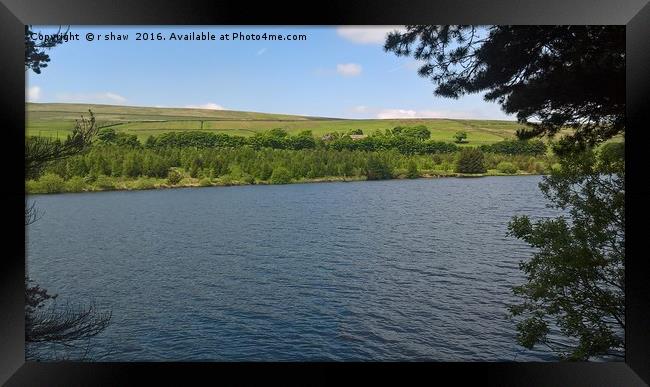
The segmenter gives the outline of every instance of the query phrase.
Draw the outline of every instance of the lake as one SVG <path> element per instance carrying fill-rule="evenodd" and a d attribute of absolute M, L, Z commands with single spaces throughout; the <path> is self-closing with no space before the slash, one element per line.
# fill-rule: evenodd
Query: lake
<path fill-rule="evenodd" d="M 548 208 L 538 186 L 541 176 L 517 176 L 509 177 L 453 178 L 261 186 L 219 187 L 30 196 L 44 216 L 27 229 L 27 263 L 29 276 L 52 293 L 59 293 L 58 303 L 94 303 L 101 309 L 113 311 L 110 327 L 90 341 L 90 361 L 275 360 L 556 361 L 551 352 L 526 350 L 515 343 L 515 324 L 506 318 L 506 304 L 515 301 L 510 288 L 525 279 L 517 264 L 533 252 L 524 242 L 506 236 L 508 222 L 514 214 L 538 218 L 558 215 L 556 210 Z M 46 360 L 54 356 L 51 348 L 42 348 L 38 357 Z"/>

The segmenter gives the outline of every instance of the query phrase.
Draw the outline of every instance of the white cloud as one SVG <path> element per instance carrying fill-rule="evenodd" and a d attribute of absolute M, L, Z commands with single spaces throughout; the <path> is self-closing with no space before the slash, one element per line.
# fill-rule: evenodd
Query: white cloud
<path fill-rule="evenodd" d="M 367 106 L 360 105 L 352 108 L 352 111 L 356 113 L 365 113 L 369 110 Z"/>
<path fill-rule="evenodd" d="M 338 35 L 352 42 L 362 44 L 384 44 L 388 33 L 397 30 L 404 31 L 404 26 L 344 26 L 336 29 Z"/>
<path fill-rule="evenodd" d="M 28 88 L 27 93 L 27 100 L 30 101 L 37 101 L 41 96 L 41 88 L 37 86 L 33 86 Z"/>
<path fill-rule="evenodd" d="M 119 102 L 125 102 L 126 100 L 126 98 L 120 95 L 114 93 L 108 92 L 101 94 L 101 97 L 104 98 L 108 99 L 112 101 Z"/>
<path fill-rule="evenodd" d="M 445 116 L 445 112 L 426 110 L 397 109 L 383 109 L 377 113 L 377 118 L 382 119 L 391 119 L 414 118 L 449 118 L 449 115 Z"/>
<path fill-rule="evenodd" d="M 256 55 L 259 56 L 264 54 L 267 50 L 267 48 L 263 48 L 259 50 L 258 50 Z"/>
<path fill-rule="evenodd" d="M 127 101 L 126 98 L 118 94 L 111 92 L 100 92 L 98 93 L 61 93 L 56 96 L 57 100 L 65 102 L 90 103 L 123 103 Z"/>
<path fill-rule="evenodd" d="M 202 109 L 217 110 L 225 110 L 225 108 L 219 104 L 213 103 L 209 102 L 211 103 L 207 103 L 200 105 L 189 105 L 183 106 L 186 108 Z"/>
<path fill-rule="evenodd" d="M 381 109 L 377 111 L 376 118 L 383 119 L 404 119 L 435 118 L 458 119 L 511 119 L 507 117 L 501 117 L 490 114 L 482 109 L 456 110 L 427 110 L 405 109 Z"/>
<path fill-rule="evenodd" d="M 361 74 L 362 69 L 361 65 L 353 63 L 349 63 L 345 64 L 337 64 L 336 71 L 340 74 L 344 76 L 357 76 Z"/>

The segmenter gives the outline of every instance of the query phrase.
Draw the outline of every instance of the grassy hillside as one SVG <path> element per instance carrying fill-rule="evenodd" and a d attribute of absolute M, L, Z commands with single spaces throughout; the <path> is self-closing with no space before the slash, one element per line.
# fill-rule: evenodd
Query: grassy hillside
<path fill-rule="evenodd" d="M 471 145 L 489 144 L 514 137 L 515 130 L 521 126 L 513 121 L 437 119 L 395 119 L 387 120 L 371 119 L 357 120 L 232 111 L 199 109 L 138 107 L 84 104 L 26 103 L 26 130 L 28 135 L 37 135 L 64 138 L 73 126 L 75 120 L 82 114 L 86 115 L 91 108 L 100 126 L 111 126 L 117 130 L 135 134 L 143 141 L 149 136 L 171 131 L 190 130 L 200 130 L 246 136 L 273 128 L 282 128 L 293 134 L 305 130 L 311 130 L 318 136 L 334 131 L 345 132 L 352 129 L 362 129 L 366 134 L 398 126 L 426 125 L 432 131 L 432 139 L 440 141 L 453 141 L 453 134 L 461 130 L 466 131 Z"/>

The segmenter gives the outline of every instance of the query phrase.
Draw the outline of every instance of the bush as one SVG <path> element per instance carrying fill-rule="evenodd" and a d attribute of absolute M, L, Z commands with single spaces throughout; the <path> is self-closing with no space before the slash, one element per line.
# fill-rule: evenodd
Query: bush
<path fill-rule="evenodd" d="M 275 169 L 274 167 L 270 180 L 272 184 L 286 184 L 291 182 L 291 175 L 288 169 L 287 169 L 283 167 L 276 167 Z"/>
<path fill-rule="evenodd" d="M 151 189 L 156 188 L 156 184 L 157 182 L 155 178 L 145 178 L 143 177 L 136 180 L 133 185 L 133 189 L 140 190 Z"/>
<path fill-rule="evenodd" d="M 497 168 L 496 168 L 500 173 L 513 174 L 517 173 L 518 170 L 514 164 L 510 162 L 505 161 L 501 161 L 503 162 L 498 163 Z"/>
<path fill-rule="evenodd" d="M 170 169 L 167 176 L 167 180 L 168 184 L 172 185 L 176 185 L 181 181 L 183 177 L 180 172 L 174 169 Z"/>
<path fill-rule="evenodd" d="M 199 182 L 199 186 L 205 187 L 210 186 L 212 186 L 212 182 L 210 178 L 206 177 L 204 178 L 202 178 Z"/>
<path fill-rule="evenodd" d="M 59 193 L 64 191 L 65 187 L 65 183 L 64 179 L 60 176 L 56 174 L 50 173 L 46 173 L 39 179 L 39 183 L 38 185 L 43 192 L 50 193 Z"/>
<path fill-rule="evenodd" d="M 368 161 L 366 171 L 366 175 L 368 180 L 373 180 L 392 179 L 392 171 L 389 165 L 384 161 L 375 156 L 371 156 Z"/>
<path fill-rule="evenodd" d="M 455 133 L 454 138 L 454 142 L 457 143 L 467 143 L 467 133 L 464 131 L 459 131 Z"/>
<path fill-rule="evenodd" d="M 408 164 L 406 176 L 410 179 L 414 179 L 420 177 L 420 174 L 418 170 L 417 165 L 413 160 L 410 160 Z"/>
<path fill-rule="evenodd" d="M 543 162 L 537 161 L 534 164 L 535 168 L 535 172 L 539 174 L 548 174 L 549 172 L 547 165 Z"/>
<path fill-rule="evenodd" d="M 475 148 L 463 148 L 459 154 L 457 162 L 455 171 L 458 173 L 464 173 L 473 174 L 484 173 L 486 172 L 486 168 L 484 164 L 484 155 L 479 149 Z"/>
<path fill-rule="evenodd" d="M 489 145 L 482 145 L 480 148 L 483 152 L 513 155 L 527 155 L 540 156 L 545 154 L 547 150 L 546 145 L 540 140 L 505 140 Z"/>
<path fill-rule="evenodd" d="M 85 183 L 83 178 L 79 176 L 74 176 L 69 179 L 69 180 L 65 182 L 65 190 L 68 192 L 82 192 L 85 186 Z"/>
<path fill-rule="evenodd" d="M 600 163 L 604 165 L 610 164 L 614 164 L 622 162 L 624 163 L 625 158 L 624 151 L 625 153 L 624 143 L 622 142 L 619 143 L 613 142 L 604 144 L 600 148 L 598 153 Z"/>
<path fill-rule="evenodd" d="M 25 188 L 27 193 L 30 194 L 42 193 L 44 192 L 41 185 L 38 181 L 34 180 L 29 180 L 25 182 L 27 183 Z"/>
<path fill-rule="evenodd" d="M 95 181 L 94 186 L 95 184 L 95 187 L 101 190 L 109 190 L 115 188 L 114 182 L 112 178 L 105 175 L 99 175 Z"/>

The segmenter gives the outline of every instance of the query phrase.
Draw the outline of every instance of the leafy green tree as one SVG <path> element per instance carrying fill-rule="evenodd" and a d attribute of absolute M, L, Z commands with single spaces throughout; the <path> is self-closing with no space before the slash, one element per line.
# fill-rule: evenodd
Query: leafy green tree
<path fill-rule="evenodd" d="M 518 342 L 529 349 L 538 344 L 546 345 L 564 358 L 574 360 L 588 360 L 593 357 L 608 356 L 623 357 L 625 320 L 624 299 L 625 218 L 625 173 L 622 143 L 604 146 L 599 153 L 589 150 L 578 156 L 561 159 L 560 166 L 540 185 L 544 194 L 556 208 L 564 211 L 566 216 L 532 222 L 527 216 L 515 217 L 509 225 L 510 234 L 525 241 L 537 250 L 531 260 L 520 263 L 528 282 L 514 289 L 523 301 L 510 306 L 511 317 L 518 319 Z M 549 338 L 549 331 L 556 326 L 568 340 L 562 342 Z"/>
<path fill-rule="evenodd" d="M 99 140 L 104 143 L 115 143 L 115 142 L 117 138 L 117 133 L 116 133 L 114 128 L 108 127 L 106 128 L 102 128 L 98 130 L 97 136 L 98 140 Z"/>
<path fill-rule="evenodd" d="M 56 174 L 50 173 L 45 173 L 38 181 L 40 186 L 44 193 L 59 193 L 64 191 L 65 187 L 65 183 L 62 177 Z"/>
<path fill-rule="evenodd" d="M 46 137 L 33 136 L 25 138 L 25 172 L 26 178 L 34 178 L 38 176 L 44 167 L 58 160 L 61 160 L 81 153 L 89 148 L 97 131 L 94 114 L 89 109 L 90 119 L 82 117 L 75 121 L 75 125 L 70 135 L 63 141 Z"/>
<path fill-rule="evenodd" d="M 423 141 L 429 139 L 431 135 L 431 131 L 424 125 L 419 125 L 417 126 L 407 127 L 403 128 L 402 133 L 403 135 L 407 136 Z"/>
<path fill-rule="evenodd" d="M 484 155 L 479 149 L 475 148 L 465 148 L 460 151 L 456 164 L 455 171 L 459 173 L 474 174 L 486 173 L 486 168 L 484 162 Z"/>
<path fill-rule="evenodd" d="M 391 168 L 387 162 L 379 157 L 375 155 L 371 155 L 368 160 L 366 170 L 366 176 L 368 180 L 375 180 L 392 179 L 393 175 Z"/>
<path fill-rule="evenodd" d="M 399 56 L 411 56 L 426 63 L 418 70 L 421 76 L 429 78 L 437 84 L 435 95 L 456 98 L 468 93 L 486 92 L 485 100 L 499 102 L 506 113 L 513 113 L 526 128 L 517 134 L 521 139 L 544 135 L 554 135 L 564 128 L 572 128 L 575 132 L 562 138 L 560 150 L 567 151 L 584 149 L 588 145 L 593 145 L 625 131 L 625 27 L 610 25 L 576 26 L 521 26 L 503 25 L 482 27 L 462 25 L 408 25 L 405 31 L 395 31 L 388 35 L 383 49 Z"/>
<path fill-rule="evenodd" d="M 467 133 L 464 131 L 459 131 L 455 133 L 454 138 L 454 142 L 457 143 L 463 143 L 467 142 Z"/>
<path fill-rule="evenodd" d="M 182 180 L 183 176 L 178 171 L 174 169 L 170 169 L 168 173 L 167 180 L 168 184 L 172 185 L 176 185 L 177 184 Z"/>
<path fill-rule="evenodd" d="M 82 177 L 78 176 L 72 176 L 70 179 L 65 182 L 65 191 L 70 192 L 79 192 L 83 191 L 85 185 Z"/>
<path fill-rule="evenodd" d="M 136 177 L 140 175 L 142 170 L 140 160 L 138 156 L 132 152 L 127 153 L 123 160 L 123 164 L 122 168 L 124 176 L 131 177 Z"/>
<path fill-rule="evenodd" d="M 281 166 L 273 169 L 273 172 L 270 178 L 271 182 L 274 184 L 286 184 L 291 182 L 291 175 L 290 171 L 286 168 Z"/>
<path fill-rule="evenodd" d="M 290 140 L 292 145 L 292 149 L 298 150 L 303 149 L 312 149 L 316 147 L 316 143 L 311 130 L 301 131 L 297 136 L 291 136 Z"/>
<path fill-rule="evenodd" d="M 484 152 L 517 155 L 530 155 L 537 156 L 544 155 L 547 151 L 547 146 L 540 140 L 506 140 L 487 145 L 481 145 L 479 148 Z"/>
<path fill-rule="evenodd" d="M 501 161 L 503 162 L 498 163 L 497 168 L 496 168 L 499 172 L 509 174 L 514 174 L 518 172 L 517 168 L 513 163 L 505 161 Z"/>
<path fill-rule="evenodd" d="M 420 177 L 420 173 L 414 160 L 409 160 L 409 161 L 407 169 L 407 177 L 411 179 L 414 179 Z"/>
<path fill-rule="evenodd" d="M 137 148 L 141 147 L 141 144 L 138 139 L 136 135 L 132 134 L 124 133 L 121 132 L 116 134 L 115 141 L 114 139 L 116 145 Z"/>

